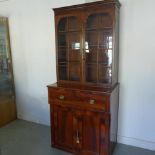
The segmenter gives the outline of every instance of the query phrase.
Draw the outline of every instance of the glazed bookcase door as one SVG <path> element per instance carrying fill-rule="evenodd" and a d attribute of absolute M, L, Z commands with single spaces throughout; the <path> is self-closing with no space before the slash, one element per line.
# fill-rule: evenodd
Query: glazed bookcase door
<path fill-rule="evenodd" d="M 59 80 L 62 81 L 81 81 L 81 37 L 80 39 L 81 33 L 81 25 L 77 17 L 75 16 L 66 16 L 68 17 L 63 17 L 58 21 L 57 28 L 57 48 L 58 54 L 57 59 L 58 77 Z"/>
<path fill-rule="evenodd" d="M 112 75 L 112 60 L 113 40 L 113 21 L 109 13 L 105 12 L 106 13 L 100 13 L 90 14 L 87 18 L 84 33 L 85 31 L 85 45 L 84 49 L 85 63 L 85 81 L 87 82 L 99 84 L 109 84 L 111 83 Z"/>

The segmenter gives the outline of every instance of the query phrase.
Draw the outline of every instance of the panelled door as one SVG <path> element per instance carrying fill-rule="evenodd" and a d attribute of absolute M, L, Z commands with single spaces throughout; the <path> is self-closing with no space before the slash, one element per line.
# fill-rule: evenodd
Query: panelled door
<path fill-rule="evenodd" d="M 107 114 L 101 112 L 85 111 L 83 114 L 83 131 L 82 140 L 83 138 L 82 153 L 84 155 L 109 155 L 108 148 L 109 141 L 108 140 L 109 132 L 108 127 L 109 119 L 109 115 L 105 115 Z"/>
<path fill-rule="evenodd" d="M 108 155 L 108 150 L 109 140 L 108 142 L 109 131 L 108 127 L 110 122 L 109 119 L 109 114 L 105 114 L 104 112 L 97 112 L 86 110 L 79 110 L 75 108 L 72 108 L 68 106 L 55 105 L 53 106 L 54 128 L 54 136 L 55 144 L 70 151 L 85 155 Z"/>
<path fill-rule="evenodd" d="M 71 108 L 57 105 L 54 105 L 53 108 L 53 117 L 54 123 L 53 121 L 54 129 L 53 127 L 54 131 L 53 131 L 54 133 L 54 142 L 55 144 L 70 150 L 74 149 L 73 148 L 73 110 Z"/>

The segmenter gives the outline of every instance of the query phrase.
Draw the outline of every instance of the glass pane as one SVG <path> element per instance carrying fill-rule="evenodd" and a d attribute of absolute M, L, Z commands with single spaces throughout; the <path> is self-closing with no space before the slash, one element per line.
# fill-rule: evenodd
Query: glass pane
<path fill-rule="evenodd" d="M 69 47 L 73 50 L 79 50 L 80 48 L 80 36 L 79 32 L 72 32 L 68 33 L 68 38 L 69 42 L 68 40 L 69 44 Z"/>
<path fill-rule="evenodd" d="M 59 80 L 67 80 L 76 81 L 80 81 L 81 71 L 81 63 L 80 65 L 81 56 L 80 47 L 81 49 L 80 38 L 80 26 L 78 21 L 76 17 L 71 16 L 71 17 L 62 18 L 59 23 L 58 26 L 58 64 Z"/>
<path fill-rule="evenodd" d="M 100 29 L 107 27 L 112 27 L 112 19 L 108 13 L 103 13 L 101 14 L 100 14 L 98 18 L 99 18 L 99 28 L 102 28 Z"/>
<path fill-rule="evenodd" d="M 108 63 L 108 52 L 107 54 L 106 50 L 102 49 L 99 49 L 98 52 L 98 62 L 100 63 L 104 63 L 106 66 Z"/>
<path fill-rule="evenodd" d="M 7 31 L 6 26 L 0 24 L 0 104 L 7 103 L 14 103 L 14 99 L 13 97 L 14 95 L 12 75 L 11 68 L 11 62 L 9 52 L 8 45 L 9 47 L 7 36 Z"/>
<path fill-rule="evenodd" d="M 66 31 L 67 29 L 67 18 L 62 18 L 59 22 L 58 27 L 58 31 Z"/>
<path fill-rule="evenodd" d="M 93 62 L 97 62 L 97 47 L 93 47 L 89 46 L 89 48 L 85 50 L 86 62 L 89 63 Z"/>
<path fill-rule="evenodd" d="M 80 61 L 80 37 L 79 33 L 75 32 L 70 32 L 69 35 L 68 39 L 69 37 L 69 61 Z"/>
<path fill-rule="evenodd" d="M 99 64 L 98 66 L 99 70 L 98 68 L 99 72 L 99 83 L 111 83 L 111 76 L 112 72 L 111 68 L 106 67 L 102 64 Z"/>
<path fill-rule="evenodd" d="M 58 46 L 67 46 L 67 37 L 66 33 L 60 33 L 58 36 Z"/>
<path fill-rule="evenodd" d="M 105 65 L 111 66 L 112 62 L 112 50 L 110 49 L 107 50 L 103 49 L 99 49 L 98 52 L 98 61 L 99 63 L 103 63 Z"/>
<path fill-rule="evenodd" d="M 107 28 L 109 29 L 104 29 L 104 30 L 100 32 L 99 37 L 99 46 L 100 46 L 107 49 L 112 48 L 113 44 L 112 39 L 113 41 L 112 34 L 112 29 L 110 28 L 111 29 Z"/>
<path fill-rule="evenodd" d="M 110 49 L 109 48 L 106 52 L 107 58 L 108 66 L 112 66 L 112 50 Z"/>
<path fill-rule="evenodd" d="M 81 68 L 80 63 L 76 62 L 69 62 L 69 80 L 74 81 L 80 81 L 80 71 L 81 73 L 80 68 Z"/>
<path fill-rule="evenodd" d="M 86 67 L 86 71 L 85 69 L 86 77 L 86 81 L 91 82 L 103 83 L 107 83 L 111 82 L 111 67 L 110 69 L 112 62 L 112 50 L 113 46 L 112 29 L 113 26 L 112 19 L 108 13 L 97 13 L 99 14 L 90 15 L 87 19 L 85 34 L 85 49 Z"/>
<path fill-rule="evenodd" d="M 97 64 L 86 64 L 86 81 L 89 82 L 96 83 L 97 81 Z"/>
<path fill-rule="evenodd" d="M 87 29 L 94 29 L 98 27 L 98 18 L 97 14 L 93 15 L 90 15 L 87 20 L 86 30 Z"/>
<path fill-rule="evenodd" d="M 67 51 L 66 48 L 60 47 L 58 49 L 58 60 L 59 62 L 63 62 L 67 61 L 67 56 L 66 55 Z"/>
<path fill-rule="evenodd" d="M 87 31 L 86 34 L 86 42 L 88 45 L 89 46 L 97 46 L 98 44 L 98 32 L 94 31 Z"/>
<path fill-rule="evenodd" d="M 66 64 L 62 65 L 59 64 L 58 68 L 59 72 L 59 80 L 67 80 L 67 68 Z"/>
<path fill-rule="evenodd" d="M 79 30 L 80 29 L 79 24 L 76 17 L 68 17 L 68 30 L 70 31 Z"/>
<path fill-rule="evenodd" d="M 72 42 L 71 45 L 71 49 L 74 50 L 80 50 L 80 43 L 78 42 Z"/>
<path fill-rule="evenodd" d="M 69 52 L 69 61 L 80 61 L 81 57 L 80 58 L 81 54 L 80 56 L 80 50 L 74 50 L 70 49 Z"/>

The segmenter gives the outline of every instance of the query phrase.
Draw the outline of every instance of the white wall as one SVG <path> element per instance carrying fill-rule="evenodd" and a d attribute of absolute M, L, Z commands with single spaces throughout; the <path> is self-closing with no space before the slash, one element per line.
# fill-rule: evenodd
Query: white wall
<path fill-rule="evenodd" d="M 123 143 L 155 150 L 155 120 L 154 122 L 155 114 L 155 93 L 154 89 L 155 85 L 155 41 L 154 35 L 155 31 L 155 20 L 154 16 L 155 12 L 154 8 L 155 4 L 155 0 L 120 0 L 122 4 L 120 20 L 120 69 L 119 80 L 121 84 L 120 87 L 120 97 L 119 120 L 118 140 Z M 0 14 L 9 17 L 13 60 L 17 98 L 18 116 L 21 118 L 31 121 L 38 122 L 44 124 L 49 124 L 49 108 L 47 104 L 47 92 L 46 85 L 56 81 L 55 65 L 54 20 L 51 8 L 56 7 L 81 3 L 83 3 L 83 0 L 65 0 L 61 1 L 45 0 L 11 0 L 7 2 L 0 3 Z M 93 0 L 84 0 L 88 2 Z"/>
<path fill-rule="evenodd" d="M 10 0 L 7 2 L 0 2 L 0 15 L 9 17 L 10 32 L 12 52 L 15 82 L 17 102 L 18 117 L 27 120 L 40 123 L 49 125 L 50 123 L 49 107 L 47 97 L 47 85 L 56 82 L 55 44 L 54 23 L 54 17 L 53 13 L 52 8 L 66 5 L 75 4 L 83 2 L 82 0 L 59 0 L 55 1 L 51 0 Z"/>
<path fill-rule="evenodd" d="M 155 89 L 155 36 L 154 38 L 155 30 L 155 17 L 154 19 L 155 11 L 154 7 L 155 5 L 155 0 L 120 0 L 122 5 L 120 13 L 120 65 L 119 70 L 120 92 L 120 97 L 119 118 L 118 141 L 121 143 L 132 145 L 149 149 L 155 150 L 155 92 L 154 87 Z M 84 0 L 87 2 L 91 2 L 96 0 Z"/>
<path fill-rule="evenodd" d="M 120 97 L 119 120 L 119 142 L 138 146 L 155 150 L 155 92 L 154 87 L 155 89 L 155 36 L 154 38 L 155 30 L 155 17 L 154 19 L 155 11 L 154 7 L 155 5 L 155 0 L 121 0 L 122 4 L 121 10 L 120 27 L 120 69 L 119 80 L 121 84 L 120 87 Z"/>

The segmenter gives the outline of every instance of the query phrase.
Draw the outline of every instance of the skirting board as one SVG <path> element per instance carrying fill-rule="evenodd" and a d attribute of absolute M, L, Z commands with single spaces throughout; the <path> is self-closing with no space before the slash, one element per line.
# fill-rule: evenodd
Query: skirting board
<path fill-rule="evenodd" d="M 135 138 L 122 136 L 118 135 L 117 138 L 118 143 L 120 143 L 133 146 L 142 148 L 150 150 L 155 151 L 155 142 L 151 142 L 146 140 L 137 139 Z"/>
<path fill-rule="evenodd" d="M 117 139 L 118 143 L 129 145 L 142 148 L 147 149 L 154 151 L 155 151 L 155 142 L 152 142 L 145 140 L 138 139 L 130 137 L 127 137 L 119 135 L 118 134 Z M 34 115 L 33 117 L 29 115 L 26 115 L 18 114 L 18 118 L 23 120 L 30 121 L 36 123 L 45 125 L 49 125 L 50 124 L 46 122 L 46 123 L 37 119 L 35 119 Z"/>

